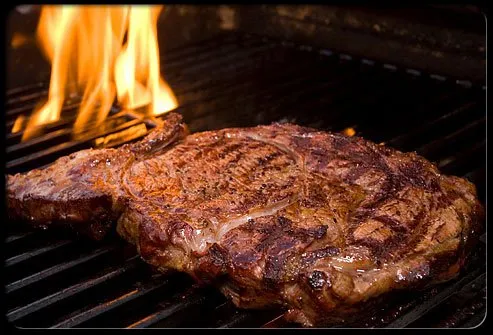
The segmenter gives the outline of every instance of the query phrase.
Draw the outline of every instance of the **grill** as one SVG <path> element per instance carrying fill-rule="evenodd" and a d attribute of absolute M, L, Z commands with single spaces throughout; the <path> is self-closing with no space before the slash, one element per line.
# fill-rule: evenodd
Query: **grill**
<path fill-rule="evenodd" d="M 324 130 L 339 131 L 352 127 L 359 136 L 407 151 L 413 150 L 435 162 L 444 173 L 464 176 L 476 184 L 483 204 L 485 197 L 485 181 L 486 124 L 485 87 L 469 81 L 458 80 L 337 52 L 251 34 L 231 32 L 167 51 L 163 62 L 167 80 L 177 95 L 180 105 L 179 109 L 192 132 L 236 126 L 250 126 L 275 122 L 292 122 Z M 263 327 L 297 327 L 284 321 L 281 310 L 254 311 L 238 309 L 212 287 L 197 287 L 186 274 L 159 274 L 140 260 L 133 247 L 113 235 L 101 243 L 84 240 L 62 231 L 33 231 L 21 225 L 8 224 L 4 270 L 7 320 L 17 327 Z M 78 100 L 68 101 L 63 111 L 64 119 L 47 127 L 42 135 L 30 141 L 20 143 L 21 134 L 9 134 L 17 115 L 28 115 L 41 98 L 47 96 L 47 82 L 8 90 L 6 115 L 7 133 L 7 173 L 15 173 L 46 165 L 66 154 L 89 147 L 114 146 L 138 139 L 155 126 L 158 120 L 114 108 L 105 123 L 72 139 L 71 131 Z M 419 292 L 405 292 L 394 295 L 352 324 L 340 324 L 335 327 L 473 327 L 484 319 L 486 307 L 485 233 L 466 269 L 456 280 Z"/>

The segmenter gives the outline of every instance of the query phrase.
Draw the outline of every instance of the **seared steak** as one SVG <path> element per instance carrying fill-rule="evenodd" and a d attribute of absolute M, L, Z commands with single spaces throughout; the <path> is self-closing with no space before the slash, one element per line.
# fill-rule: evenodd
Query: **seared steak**
<path fill-rule="evenodd" d="M 113 222 L 118 221 L 117 232 L 135 246 L 144 260 L 164 271 L 170 269 L 187 272 L 200 282 L 215 283 L 238 307 L 255 308 L 283 305 L 289 309 L 288 317 L 305 325 L 314 325 L 351 312 L 352 308 L 374 297 L 398 289 L 418 287 L 452 278 L 460 271 L 481 224 L 483 212 L 472 184 L 461 178 L 441 175 L 434 165 L 414 153 L 404 153 L 355 137 L 323 132 L 290 124 L 277 124 L 240 129 L 226 129 L 187 135 L 180 116 L 171 112 L 161 126 L 140 142 L 115 149 L 85 150 L 60 159 L 48 168 L 8 177 L 8 211 L 11 217 L 30 220 L 35 225 L 64 224 L 100 240 L 111 228 Z"/>

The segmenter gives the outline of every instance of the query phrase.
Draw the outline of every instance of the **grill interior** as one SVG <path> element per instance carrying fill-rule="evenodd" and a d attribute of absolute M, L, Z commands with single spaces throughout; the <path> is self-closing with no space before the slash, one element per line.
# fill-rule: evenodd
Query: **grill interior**
<path fill-rule="evenodd" d="M 292 122 L 324 130 L 341 131 L 351 126 L 359 136 L 406 151 L 415 151 L 436 163 L 444 173 L 464 176 L 476 184 L 481 200 L 485 200 L 486 107 L 485 102 L 485 87 L 474 83 L 398 67 L 331 51 L 250 34 L 228 33 L 167 52 L 163 59 L 165 77 L 177 95 L 180 105 L 178 109 L 193 132 L 227 127 L 248 126 L 273 122 Z M 8 322 L 19 327 L 295 327 L 281 318 L 282 310 L 256 311 L 239 310 L 212 287 L 197 287 L 186 274 L 158 274 L 138 258 L 133 248 L 113 235 L 101 243 L 84 240 L 62 231 L 33 231 L 22 225 L 8 224 L 4 273 Z M 27 142 L 20 142 L 21 134 L 9 134 L 18 115 L 27 115 L 47 93 L 48 83 L 39 83 L 7 91 L 6 117 L 7 173 L 16 173 L 49 164 L 59 157 L 81 149 L 103 146 L 114 146 L 140 138 L 156 125 L 156 120 L 114 108 L 104 125 L 83 133 L 73 140 L 71 132 L 78 100 L 68 101 L 64 109 L 62 120 L 45 128 L 42 135 Z M 486 308 L 485 233 L 465 270 L 456 280 L 419 292 L 404 292 L 390 296 L 387 302 L 372 309 L 356 323 L 335 325 L 339 327 L 472 327 L 483 321 Z"/>

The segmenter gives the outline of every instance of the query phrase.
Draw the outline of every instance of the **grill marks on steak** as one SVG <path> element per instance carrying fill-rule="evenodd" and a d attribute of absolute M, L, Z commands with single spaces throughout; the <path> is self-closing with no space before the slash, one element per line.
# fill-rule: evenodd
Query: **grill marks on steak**
<path fill-rule="evenodd" d="M 100 239 L 110 227 L 110 223 L 118 219 L 117 229 L 120 235 L 136 245 L 142 258 L 162 270 L 173 269 L 186 272 L 203 282 L 213 282 L 240 307 L 262 307 L 281 304 L 289 307 L 288 317 L 309 326 L 354 312 L 353 306 L 392 290 L 424 285 L 430 282 L 449 279 L 458 273 L 480 226 L 483 213 L 473 185 L 461 178 L 440 175 L 435 166 L 413 153 L 404 153 L 360 139 L 322 132 L 289 124 L 205 132 L 187 136 L 179 115 L 170 113 L 162 126 L 141 142 L 116 149 L 86 150 L 61 159 L 46 169 L 8 177 L 8 207 L 10 216 L 32 220 L 34 224 L 68 223 L 75 229 Z"/>
<path fill-rule="evenodd" d="M 127 190 L 136 197 L 158 204 L 165 200 L 176 214 L 187 212 L 190 216 L 192 226 L 197 227 L 203 224 L 201 217 L 219 220 L 223 215 L 240 214 L 253 205 L 266 205 L 269 198 L 280 195 L 268 191 L 272 189 L 288 188 L 293 186 L 296 172 L 288 170 L 297 168 L 292 160 L 281 153 L 274 147 L 244 140 L 228 140 L 218 138 L 204 143 L 195 139 L 187 140 L 177 146 L 176 151 L 134 164 L 125 175 L 124 180 Z M 275 170 L 279 176 L 274 181 L 268 177 L 270 172 Z M 238 147 L 235 153 L 230 152 L 234 147 Z M 190 162 L 200 162 L 200 164 L 190 164 Z M 238 160 L 243 164 L 237 165 Z M 225 205 L 229 212 L 225 212 Z"/>
<path fill-rule="evenodd" d="M 191 136 L 178 145 L 172 152 L 137 163 L 130 168 L 123 178 L 126 189 L 134 196 L 158 207 L 164 203 L 169 208 L 168 213 L 177 217 L 189 227 L 195 230 L 194 234 L 186 239 L 182 248 L 198 254 L 205 252 L 209 243 L 214 243 L 220 240 L 225 233 L 250 219 L 269 214 L 274 214 L 292 201 L 296 195 L 298 168 L 294 160 L 274 146 L 242 138 L 227 138 L 225 133 L 214 136 L 207 134 L 201 137 Z"/>

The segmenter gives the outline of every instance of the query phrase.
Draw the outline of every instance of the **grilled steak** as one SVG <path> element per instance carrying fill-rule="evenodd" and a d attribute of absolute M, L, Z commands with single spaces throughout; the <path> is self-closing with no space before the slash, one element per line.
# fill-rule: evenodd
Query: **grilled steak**
<path fill-rule="evenodd" d="M 238 307 L 257 308 L 281 305 L 288 308 L 288 317 L 307 326 L 320 324 L 351 313 L 354 309 L 370 299 L 398 289 L 418 287 L 452 278 L 459 272 L 481 226 L 483 211 L 472 184 L 461 178 L 441 175 L 434 165 L 414 153 L 404 153 L 355 137 L 323 132 L 290 124 L 277 124 L 239 129 L 226 129 L 187 135 L 179 115 L 170 113 L 161 126 L 140 142 L 115 149 L 85 150 L 60 159 L 48 168 L 8 177 L 8 212 L 12 218 L 28 220 L 37 225 L 63 224 L 99 240 L 112 228 L 112 223 L 118 221 L 117 230 L 122 237 L 135 244 L 144 260 L 164 271 L 171 269 L 187 272 L 202 283 L 215 283 Z"/>

